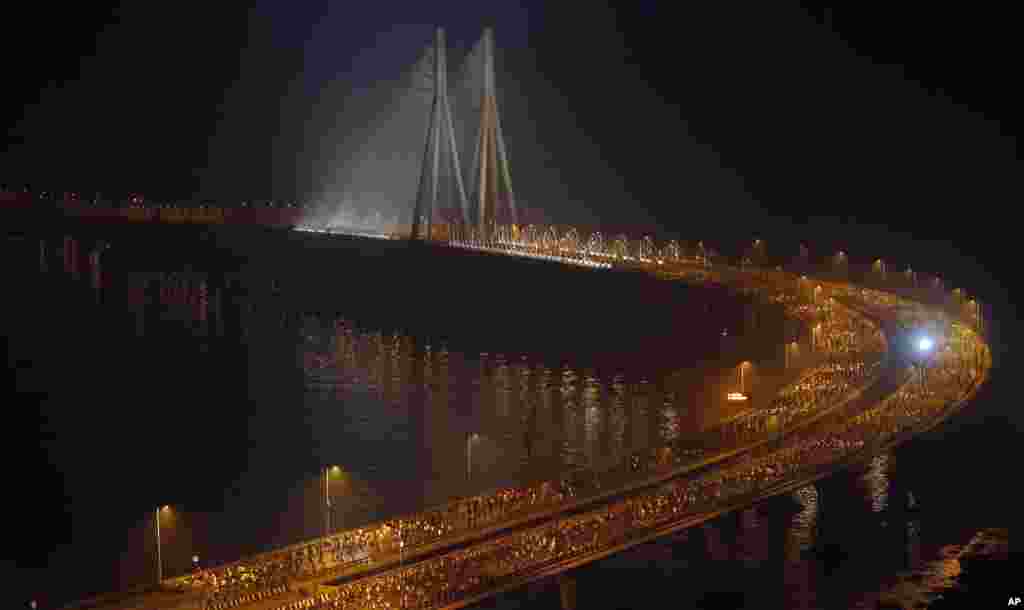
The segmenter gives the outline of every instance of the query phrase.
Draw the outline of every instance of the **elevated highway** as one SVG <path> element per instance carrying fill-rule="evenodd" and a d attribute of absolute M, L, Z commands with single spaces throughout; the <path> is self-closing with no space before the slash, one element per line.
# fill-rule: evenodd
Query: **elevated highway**
<path fill-rule="evenodd" d="M 817 282 L 824 288 L 810 300 L 789 299 L 792 313 L 822 320 L 831 332 L 854 342 L 841 352 L 823 341 L 830 362 L 819 365 L 826 375 L 856 365 L 867 369 L 849 385 L 790 414 L 773 402 L 769 412 L 750 414 L 760 424 L 721 432 L 705 447 L 663 447 L 635 457 L 614 472 L 582 473 L 573 479 L 546 482 L 530 488 L 500 490 L 432 510 L 246 559 L 196 577 L 165 581 L 163 594 L 149 593 L 140 607 L 138 599 L 95 607 L 200 608 L 262 608 L 464 607 L 498 592 L 551 576 L 813 482 L 874 455 L 941 422 L 961 408 L 984 382 L 991 361 L 984 340 L 957 313 L 839 282 Z M 777 301 L 799 293 L 801 278 L 780 272 L 757 272 L 681 264 L 645 267 L 669 280 L 715 281 Z M 909 355 L 891 347 L 901 344 L 910 324 L 922 315 L 946 318 L 958 337 L 944 345 L 943 375 L 928 388 L 912 383 Z M 862 332 L 866 328 L 885 331 L 880 353 L 872 355 L 871 341 L 878 333 Z M 812 372 L 780 391 L 780 397 L 792 394 L 816 374 Z M 248 586 L 224 586 L 239 575 L 251 575 Z"/>

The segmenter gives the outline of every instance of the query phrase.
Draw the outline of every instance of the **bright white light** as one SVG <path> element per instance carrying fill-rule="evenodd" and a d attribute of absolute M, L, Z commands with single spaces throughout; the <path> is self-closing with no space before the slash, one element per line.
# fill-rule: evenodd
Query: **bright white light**
<path fill-rule="evenodd" d="M 930 338 L 924 337 L 918 341 L 918 349 L 923 352 L 928 351 L 933 347 L 933 342 Z"/>

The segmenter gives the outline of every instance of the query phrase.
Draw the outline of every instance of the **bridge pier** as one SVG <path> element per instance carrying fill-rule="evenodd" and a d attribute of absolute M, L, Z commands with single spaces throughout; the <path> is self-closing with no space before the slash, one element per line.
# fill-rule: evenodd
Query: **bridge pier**
<path fill-rule="evenodd" d="M 894 477 L 890 482 L 888 503 L 884 512 L 884 517 L 891 532 L 891 539 L 901 550 L 901 566 L 905 569 L 910 569 L 917 563 L 920 557 L 920 521 L 915 518 L 916 506 L 911 506 L 911 495 L 909 489 L 904 485 L 899 477 Z"/>
<path fill-rule="evenodd" d="M 561 610 L 576 610 L 577 604 L 577 584 L 575 576 L 567 573 L 563 573 L 558 576 Z"/>
<path fill-rule="evenodd" d="M 703 530 L 701 526 L 694 526 L 686 529 L 674 536 L 671 543 L 672 557 L 673 561 L 684 563 L 688 565 L 702 563 L 709 558 L 707 550 L 707 544 Z"/>
<path fill-rule="evenodd" d="M 724 545 L 722 538 L 722 532 L 710 522 L 706 522 L 698 528 L 693 529 L 701 531 L 704 544 L 704 555 L 707 559 L 714 560 L 718 560 L 725 559 L 721 550 Z"/>
<path fill-rule="evenodd" d="M 818 550 L 823 550 L 825 541 L 827 528 L 826 507 L 826 486 L 823 479 L 814 483 L 816 494 L 816 512 L 814 532 L 814 548 Z"/>
<path fill-rule="evenodd" d="M 719 517 L 716 521 L 718 544 L 721 548 L 719 554 L 721 559 L 733 560 L 739 556 L 739 546 L 743 529 L 743 510 L 735 510 Z M 709 540 L 708 552 L 711 557 L 717 558 L 715 550 L 711 545 Z"/>
<path fill-rule="evenodd" d="M 729 542 L 730 559 L 736 560 L 741 558 L 741 541 L 743 540 L 744 524 L 744 510 L 736 510 L 729 514 L 728 522 Z"/>

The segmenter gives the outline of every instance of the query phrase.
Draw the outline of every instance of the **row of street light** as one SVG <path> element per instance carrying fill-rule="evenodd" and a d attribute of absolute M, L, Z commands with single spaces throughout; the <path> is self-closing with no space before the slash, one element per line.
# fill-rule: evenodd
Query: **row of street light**
<path fill-rule="evenodd" d="M 344 474 L 343 470 L 338 464 L 322 467 L 320 479 L 320 483 L 323 511 L 323 536 L 327 537 L 334 532 L 331 481 L 340 479 Z M 163 571 L 162 550 L 161 521 L 173 515 L 171 505 L 163 505 L 155 508 L 154 515 L 156 550 L 156 564 L 157 582 L 162 583 L 164 579 Z M 473 447 L 481 442 L 482 438 L 480 434 L 470 432 L 466 439 L 466 476 L 468 482 L 472 477 L 472 457 Z M 404 540 L 402 540 L 402 532 L 400 526 L 398 530 L 400 555 L 400 563 L 403 558 Z M 199 557 L 193 556 L 193 567 L 198 567 Z"/>
<path fill-rule="evenodd" d="M 334 465 L 322 468 L 321 488 L 324 511 L 324 521 L 323 534 L 326 538 L 332 531 L 332 513 L 331 478 L 339 478 L 344 473 L 340 466 Z M 169 518 L 174 514 L 170 505 L 161 505 L 154 510 L 154 523 L 156 554 L 155 563 L 157 576 L 156 580 L 158 584 L 164 581 L 164 568 L 162 558 L 162 537 L 161 533 L 162 523 L 162 518 Z M 193 554 L 192 561 L 193 568 L 198 568 L 199 556 Z"/>

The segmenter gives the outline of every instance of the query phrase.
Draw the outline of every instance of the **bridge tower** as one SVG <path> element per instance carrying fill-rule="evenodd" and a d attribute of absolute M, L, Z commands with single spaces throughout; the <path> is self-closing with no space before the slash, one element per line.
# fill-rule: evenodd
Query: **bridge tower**
<path fill-rule="evenodd" d="M 480 121 L 476 142 L 472 175 L 473 185 L 473 201 L 477 208 L 476 222 L 482 238 L 487 238 L 497 223 L 517 224 L 517 211 L 511 183 L 507 151 L 500 123 L 495 87 L 493 30 L 487 27 L 483 32 L 481 58 L 483 75 L 480 92 Z"/>
<path fill-rule="evenodd" d="M 464 223 L 468 223 L 468 202 L 462 176 L 448 95 L 447 73 L 444 32 L 442 28 L 436 28 L 432 54 L 433 76 L 433 99 L 425 142 L 419 184 L 413 213 L 411 239 L 430 239 L 432 235 L 434 215 L 438 208 L 439 193 L 442 175 L 451 176 L 455 183 L 455 195 L 458 199 Z"/>

